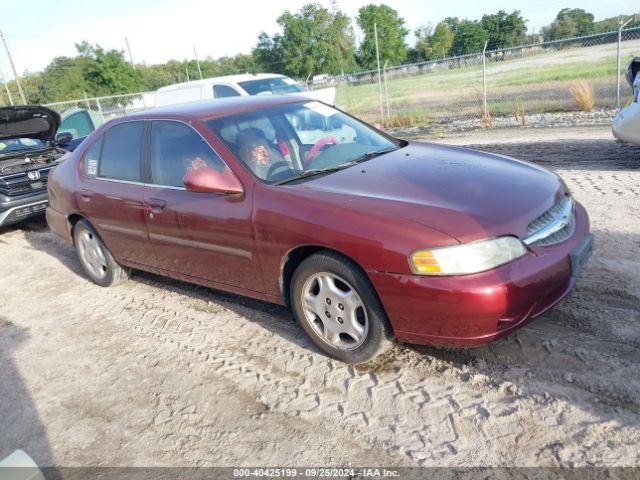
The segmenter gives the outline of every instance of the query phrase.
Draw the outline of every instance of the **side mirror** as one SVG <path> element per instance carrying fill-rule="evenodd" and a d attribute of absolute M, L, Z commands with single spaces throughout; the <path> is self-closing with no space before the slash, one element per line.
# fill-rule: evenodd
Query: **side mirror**
<path fill-rule="evenodd" d="M 201 193 L 236 194 L 242 194 L 244 191 L 243 186 L 233 172 L 226 166 L 221 172 L 209 167 L 191 170 L 183 177 L 183 182 L 187 191 Z"/>
<path fill-rule="evenodd" d="M 73 139 L 73 137 L 72 133 L 68 132 L 61 132 L 56 135 L 56 143 L 61 146 L 63 146 L 70 143 Z"/>

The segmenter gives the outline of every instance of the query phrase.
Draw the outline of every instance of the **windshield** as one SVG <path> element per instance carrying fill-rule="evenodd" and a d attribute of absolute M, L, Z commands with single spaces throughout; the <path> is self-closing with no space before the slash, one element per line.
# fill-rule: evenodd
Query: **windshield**
<path fill-rule="evenodd" d="M 272 94 L 277 95 L 300 92 L 305 91 L 295 80 L 285 77 L 274 77 L 276 78 L 258 79 L 238 83 L 249 95 L 257 95 Z"/>
<path fill-rule="evenodd" d="M 250 171 L 266 183 L 279 183 L 347 167 L 358 161 L 364 161 L 376 155 L 399 148 L 400 143 L 389 139 L 374 129 L 342 112 L 317 101 L 307 101 L 275 107 L 256 112 L 250 112 L 211 120 L 205 123 Z"/>
<path fill-rule="evenodd" d="M 0 139 L 0 154 L 20 151 L 25 150 L 34 150 L 39 149 L 45 146 L 44 142 L 40 140 L 36 139 L 26 138 L 11 138 L 7 139 Z"/>

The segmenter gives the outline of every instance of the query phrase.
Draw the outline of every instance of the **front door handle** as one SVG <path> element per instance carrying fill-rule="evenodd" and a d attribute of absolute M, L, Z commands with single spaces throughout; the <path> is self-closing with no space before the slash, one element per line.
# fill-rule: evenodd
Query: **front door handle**
<path fill-rule="evenodd" d="M 151 211 L 152 212 L 157 214 L 162 212 L 165 209 L 166 205 L 166 201 L 165 201 L 161 199 L 160 199 L 153 198 L 149 199 L 149 207 Z"/>
<path fill-rule="evenodd" d="M 82 189 L 80 192 L 81 197 L 83 201 L 88 202 L 92 200 L 93 194 L 90 190 Z"/>

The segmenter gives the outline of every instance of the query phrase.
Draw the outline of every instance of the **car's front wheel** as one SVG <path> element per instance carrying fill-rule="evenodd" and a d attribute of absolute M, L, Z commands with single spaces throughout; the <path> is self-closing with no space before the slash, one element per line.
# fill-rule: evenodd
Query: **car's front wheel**
<path fill-rule="evenodd" d="M 74 242 L 80 262 L 84 270 L 91 280 L 98 285 L 106 287 L 114 285 L 129 277 L 129 271 L 115 260 L 91 225 L 84 220 L 80 220 L 74 227 Z"/>
<path fill-rule="evenodd" d="M 310 256 L 299 265 L 293 276 L 290 295 L 292 308 L 299 323 L 317 347 L 332 357 L 348 363 L 358 363 L 370 360 L 390 347 L 392 335 L 390 326 L 382 305 L 364 272 L 352 261 L 340 255 L 330 252 L 324 252 Z"/>

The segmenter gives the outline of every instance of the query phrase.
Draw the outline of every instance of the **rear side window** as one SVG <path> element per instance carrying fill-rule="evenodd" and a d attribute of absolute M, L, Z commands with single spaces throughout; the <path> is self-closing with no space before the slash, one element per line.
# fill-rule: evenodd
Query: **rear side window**
<path fill-rule="evenodd" d="M 126 122 L 114 126 L 106 134 L 99 163 L 99 177 L 109 179 L 138 182 L 141 180 L 140 167 L 142 148 L 143 134 L 145 127 L 145 122 Z"/>
<path fill-rule="evenodd" d="M 230 97 L 240 96 L 240 93 L 233 88 L 226 85 L 214 85 L 213 89 L 215 98 L 219 98 Z"/>
<path fill-rule="evenodd" d="M 179 187 L 184 187 L 183 178 L 190 170 L 208 167 L 221 171 L 225 164 L 216 153 L 194 129 L 184 123 L 173 121 L 153 121 L 151 132 L 151 167 L 152 183 L 156 185 Z"/>

